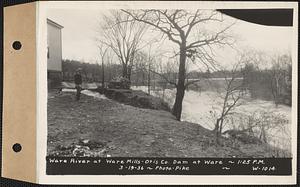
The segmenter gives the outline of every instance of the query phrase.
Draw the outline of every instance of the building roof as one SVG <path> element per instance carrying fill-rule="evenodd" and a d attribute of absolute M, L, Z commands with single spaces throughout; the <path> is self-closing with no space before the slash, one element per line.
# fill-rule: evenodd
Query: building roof
<path fill-rule="evenodd" d="M 63 26 L 55 22 L 48 18 L 47 19 L 47 23 L 48 23 L 60 29 L 65 28 Z"/>

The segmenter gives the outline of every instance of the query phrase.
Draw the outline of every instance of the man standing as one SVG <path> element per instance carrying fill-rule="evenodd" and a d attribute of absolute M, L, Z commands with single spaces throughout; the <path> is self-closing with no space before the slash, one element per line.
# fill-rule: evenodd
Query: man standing
<path fill-rule="evenodd" d="M 74 78 L 76 93 L 76 99 L 77 101 L 80 100 L 81 88 L 82 83 L 81 68 L 78 68 L 76 71 L 75 76 L 74 74 Z"/>

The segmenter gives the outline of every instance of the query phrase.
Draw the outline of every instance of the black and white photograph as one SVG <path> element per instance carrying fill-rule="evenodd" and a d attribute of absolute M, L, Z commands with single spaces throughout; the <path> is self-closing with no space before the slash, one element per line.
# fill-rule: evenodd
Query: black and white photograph
<path fill-rule="evenodd" d="M 293 76 L 295 61 L 293 47 L 295 36 L 295 29 L 293 25 L 293 9 L 209 9 L 198 6 L 187 8 L 136 8 L 130 7 L 81 9 L 77 8 L 49 8 L 46 15 L 47 29 L 47 67 L 47 152 L 48 162 L 63 162 L 55 159 L 72 158 L 75 163 L 82 158 L 103 158 L 107 162 L 119 162 L 113 158 L 140 158 L 144 164 L 152 163 L 154 170 L 177 170 L 173 167 L 155 166 L 156 159 L 187 158 L 206 158 L 205 163 L 219 164 L 214 158 L 222 159 L 253 158 L 292 159 L 294 155 L 292 148 L 293 139 L 292 134 L 295 123 L 292 118 L 293 96 Z M 172 164 L 182 164 L 178 170 L 184 171 L 184 161 L 173 160 Z M 125 170 L 147 170 L 140 166 L 133 166 Z M 265 170 L 271 171 L 276 169 L 269 167 Z M 57 172 L 65 175 L 69 173 Z"/>

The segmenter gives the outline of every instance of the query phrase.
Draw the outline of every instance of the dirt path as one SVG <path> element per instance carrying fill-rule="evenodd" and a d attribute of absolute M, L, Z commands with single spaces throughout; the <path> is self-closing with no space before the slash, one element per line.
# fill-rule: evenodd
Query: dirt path
<path fill-rule="evenodd" d="M 176 121 L 174 117 L 168 112 L 159 110 L 143 109 L 121 104 L 109 99 L 100 99 L 89 96 L 83 95 L 79 102 L 74 100 L 74 93 L 70 92 L 64 92 L 60 94 L 49 93 L 48 102 L 48 155 L 73 156 L 86 156 L 141 157 L 231 157 L 236 156 L 247 157 L 251 157 L 255 156 L 259 157 L 274 156 L 269 147 L 249 144 L 245 145 L 230 139 L 224 139 L 224 146 L 219 146 L 215 145 L 212 132 L 204 128 L 197 124 Z"/>

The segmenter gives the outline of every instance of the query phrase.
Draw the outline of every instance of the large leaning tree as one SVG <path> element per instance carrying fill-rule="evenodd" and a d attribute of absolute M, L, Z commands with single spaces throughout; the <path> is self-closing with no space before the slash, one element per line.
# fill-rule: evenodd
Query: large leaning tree
<path fill-rule="evenodd" d="M 111 10 L 108 14 L 103 16 L 103 20 L 99 23 L 98 36 L 97 41 L 109 47 L 114 53 L 118 58 L 122 66 L 122 76 L 130 80 L 131 76 L 131 72 L 135 55 L 139 49 L 143 48 L 144 44 L 143 43 L 142 38 L 145 33 L 147 29 L 147 25 L 140 23 L 136 21 L 129 21 L 130 16 L 121 11 L 115 10 Z"/>
<path fill-rule="evenodd" d="M 228 44 L 228 36 L 226 32 L 231 25 L 221 28 L 216 28 L 215 31 L 209 32 L 205 31 L 204 27 L 212 22 L 224 22 L 222 15 L 218 11 L 196 10 L 160 10 L 150 9 L 148 10 L 121 10 L 132 18 L 130 21 L 138 21 L 150 26 L 154 29 L 160 32 L 178 47 L 179 64 L 178 75 L 178 79 L 175 85 L 176 89 L 176 96 L 174 105 L 172 109 L 172 114 L 179 120 L 181 119 L 182 107 L 182 103 L 187 86 L 196 82 L 197 80 L 186 83 L 186 63 L 188 58 L 195 62 L 198 57 L 199 63 L 208 63 L 213 62 L 212 55 L 209 54 L 215 45 L 224 45 Z"/>

